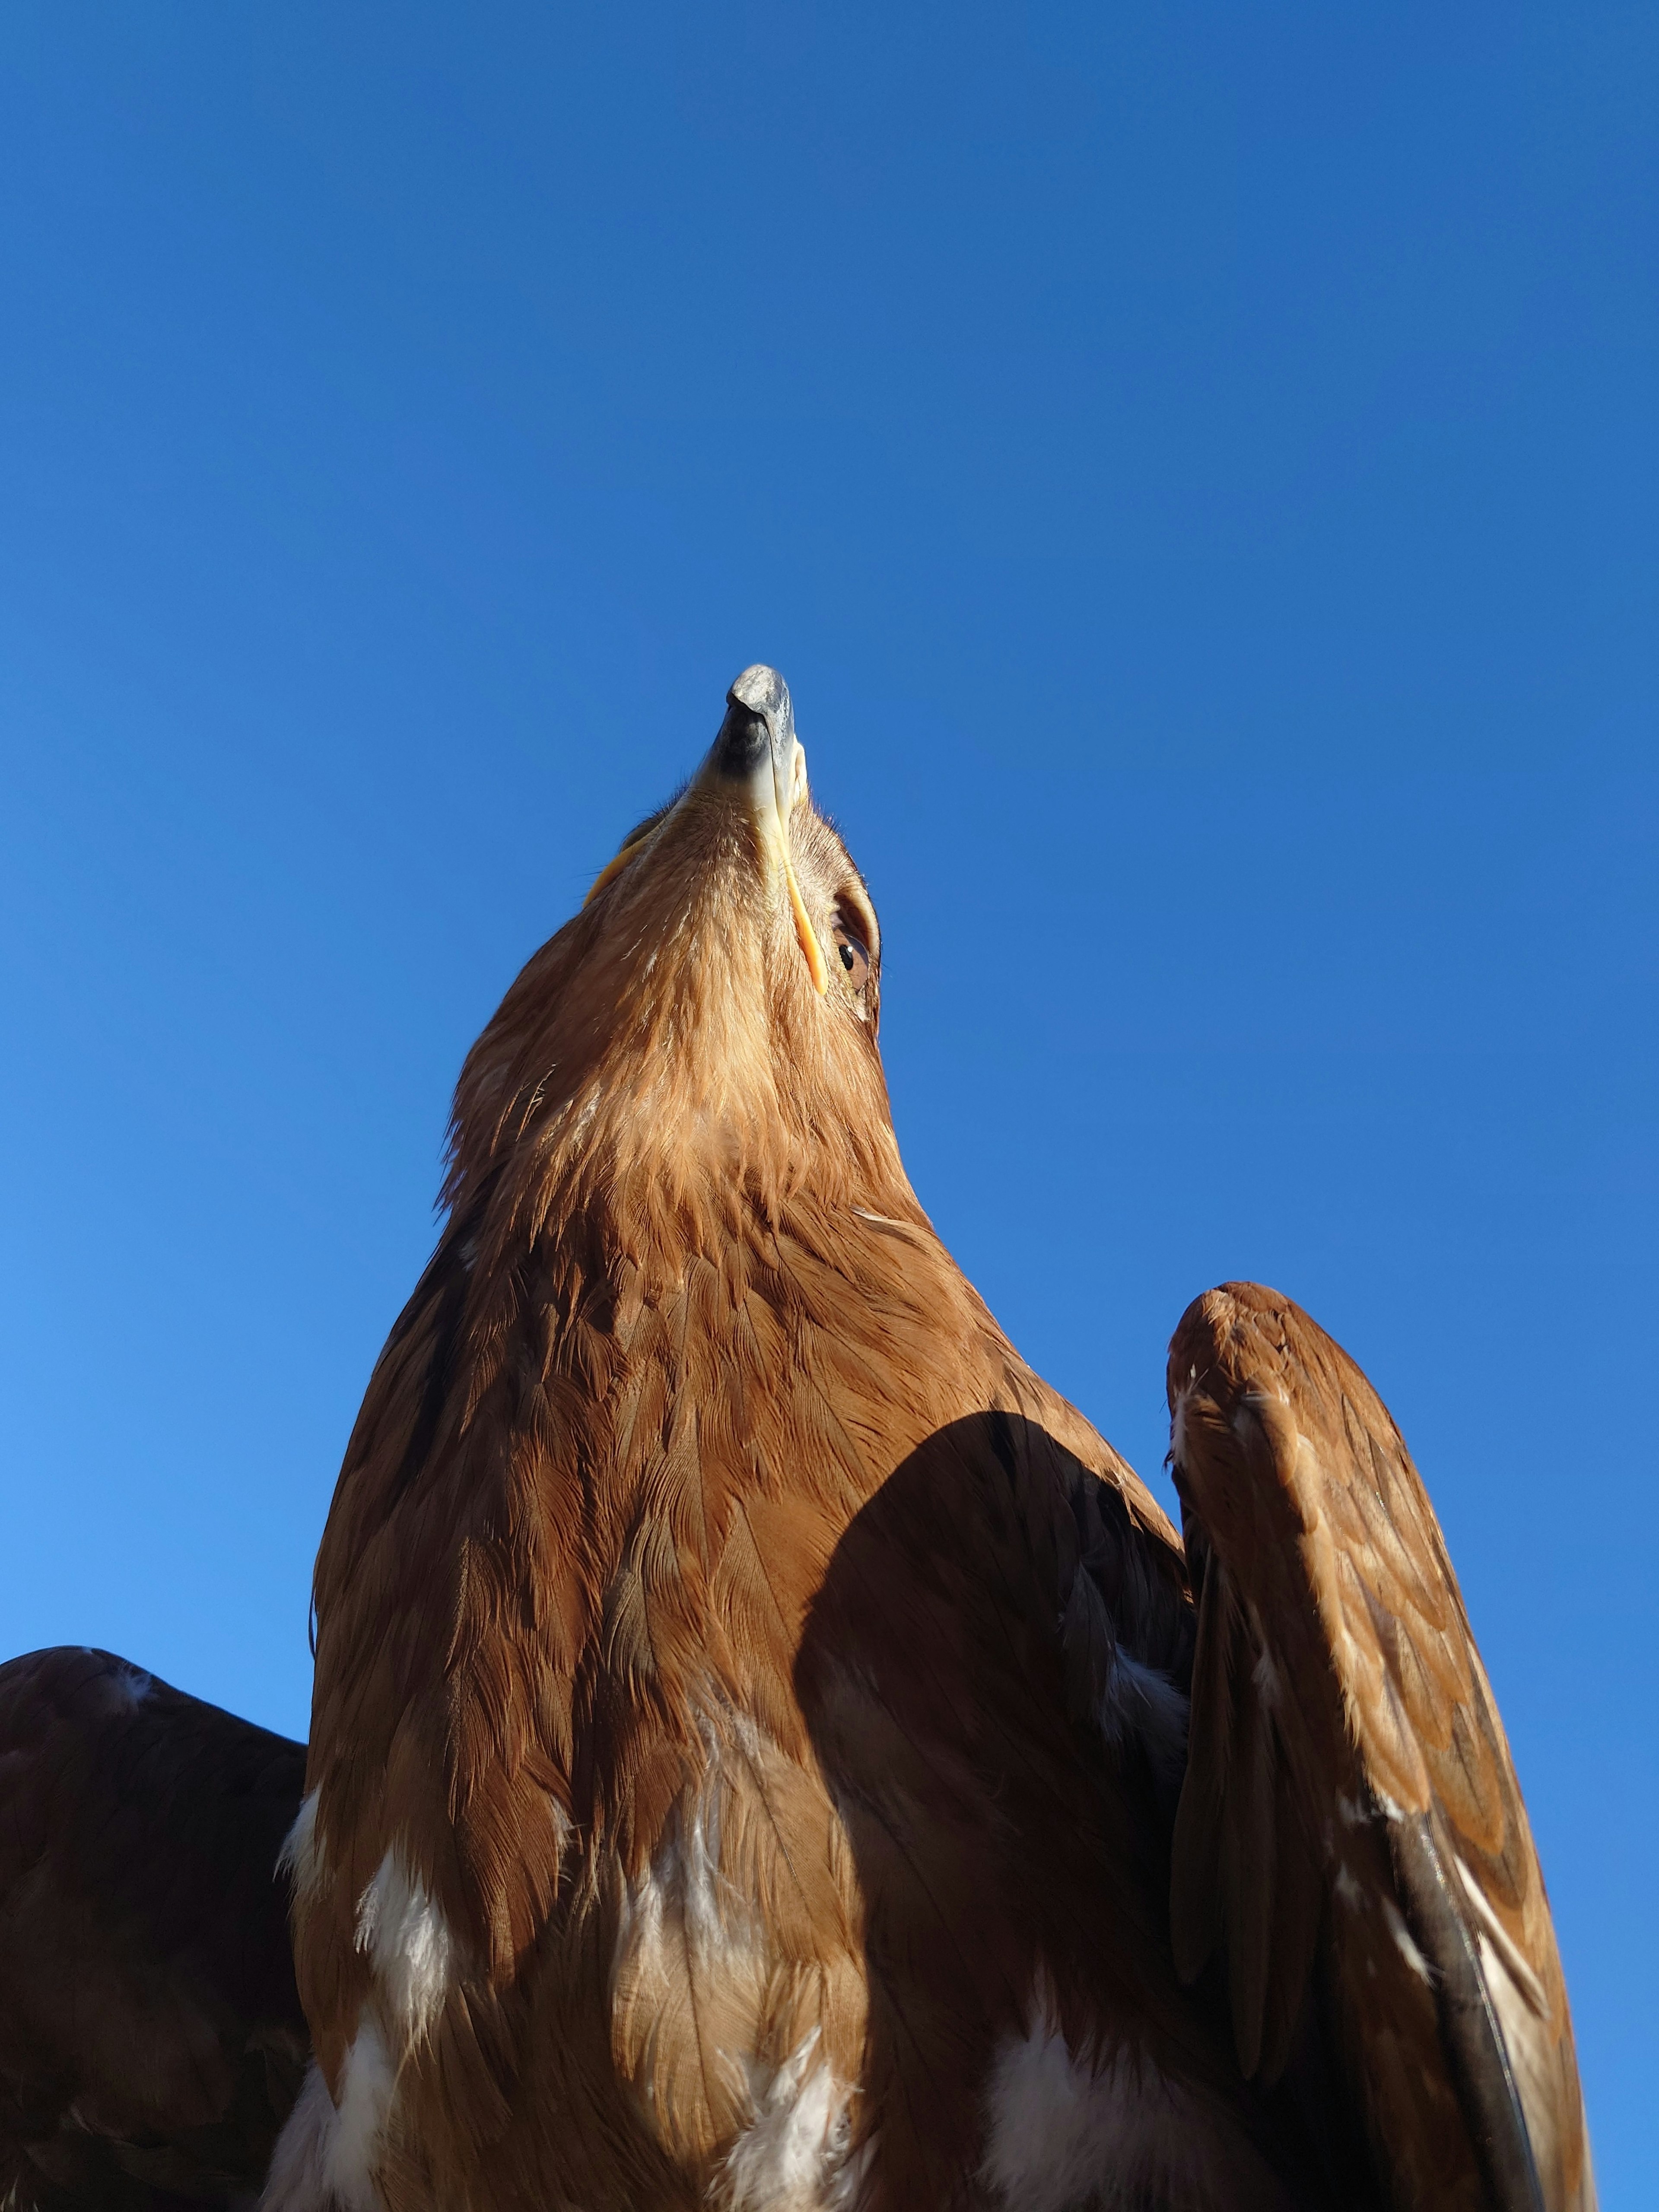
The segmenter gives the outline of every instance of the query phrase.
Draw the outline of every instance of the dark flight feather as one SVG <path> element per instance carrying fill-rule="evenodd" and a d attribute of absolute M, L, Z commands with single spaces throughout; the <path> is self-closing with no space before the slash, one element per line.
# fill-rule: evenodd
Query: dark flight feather
<path fill-rule="evenodd" d="M 306 1749 L 175 1690 L 106 1652 L 63 1648 L 38 1652 L 0 1666 L 0 2201 L 11 2212 L 168 2212 L 178 2205 L 248 2205 L 259 2191 L 276 2136 L 295 2100 L 309 2048 L 294 1980 L 277 1855 L 300 1803 Z"/>

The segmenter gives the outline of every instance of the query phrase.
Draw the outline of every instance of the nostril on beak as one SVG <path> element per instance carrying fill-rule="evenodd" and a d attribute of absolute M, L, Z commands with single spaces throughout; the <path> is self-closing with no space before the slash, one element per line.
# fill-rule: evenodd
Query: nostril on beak
<path fill-rule="evenodd" d="M 770 736 L 764 719 L 734 703 L 728 710 L 716 738 L 711 763 L 718 773 L 740 781 L 750 777 L 770 752 Z"/>

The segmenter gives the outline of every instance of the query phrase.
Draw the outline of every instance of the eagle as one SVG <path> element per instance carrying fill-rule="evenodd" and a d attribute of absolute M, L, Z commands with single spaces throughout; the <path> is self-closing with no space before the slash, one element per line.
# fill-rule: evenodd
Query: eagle
<path fill-rule="evenodd" d="M 144 2177 L 241 2113 L 243 2167 L 196 2157 L 190 2199 L 296 2212 L 1589 2212 L 1596 2202 L 1568 2005 L 1545 1890 L 1509 1749 L 1437 1520 L 1401 1436 L 1357 1364 L 1286 1297 L 1248 1283 L 1206 1292 L 1177 1327 L 1167 1373 L 1180 1534 L 1127 1463 L 1016 1352 L 936 1235 L 902 1167 L 878 1052 L 882 935 L 866 883 L 811 794 L 785 683 L 759 665 L 738 676 L 711 750 L 680 795 L 631 831 L 575 915 L 526 965 L 465 1062 L 456 1094 L 439 1243 L 379 1358 L 346 1453 L 314 1571 L 317 1672 L 306 1765 L 214 1722 L 226 1789 L 265 1757 L 261 1817 L 216 1827 L 161 1754 L 123 1799 L 158 1857 L 170 1823 L 216 1863 L 189 1876 L 203 1920 L 241 1928 L 270 1975 L 231 2001 L 228 1954 L 198 1976 L 222 2063 L 208 2094 L 126 2095 L 86 2006 L 52 2045 L 53 2093 L 23 2110 L 32 2041 L 0 2025 L 0 2147 L 17 2209 L 171 2204 Z M 75 1669 L 55 1653 L 0 1670 L 0 1995 L 37 2004 L 54 1965 L 126 2003 L 191 1934 L 153 1880 L 116 1851 L 62 1871 L 100 1811 L 109 1731 L 162 1723 L 205 1746 L 204 1707 L 148 1698 L 43 1725 L 3 1702 L 16 1668 Z M 276 1971 L 283 1909 L 291 1911 L 293 1997 Z"/>

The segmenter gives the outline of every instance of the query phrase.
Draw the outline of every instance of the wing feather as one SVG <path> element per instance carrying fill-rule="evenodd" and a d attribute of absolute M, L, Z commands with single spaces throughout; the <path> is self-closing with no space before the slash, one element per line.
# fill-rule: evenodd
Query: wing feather
<path fill-rule="evenodd" d="M 107 1652 L 68 1649 L 38 1652 L 0 1666 L 0 2201 L 12 2212 L 155 2212 L 183 2201 L 244 2204 L 262 2184 L 273 2142 L 299 2088 L 309 2044 L 292 1970 L 277 1853 L 300 1807 L 305 1749 L 160 1683 Z"/>
<path fill-rule="evenodd" d="M 1184 1316 L 1170 1354 L 1173 1455 L 1199 1605 L 1189 1763 L 1177 1817 L 1170 1893 L 1175 1958 L 1189 1980 L 1222 1954 L 1243 2069 L 1269 2081 L 1284 2065 L 1302 2018 L 1321 2018 L 1334 2036 L 1396 2204 L 1497 2212 L 1592 2212 L 1595 2193 L 1565 1990 L 1540 1873 L 1503 1729 L 1433 1510 L 1399 1431 L 1359 1368 L 1292 1303 L 1257 1285 L 1233 1284 L 1206 1294 Z"/>

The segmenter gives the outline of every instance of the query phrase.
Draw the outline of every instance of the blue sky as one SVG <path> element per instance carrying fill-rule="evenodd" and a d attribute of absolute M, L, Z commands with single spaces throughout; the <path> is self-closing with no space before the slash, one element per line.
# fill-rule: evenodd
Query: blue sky
<path fill-rule="evenodd" d="M 1402 1421 L 1441 1512 L 1510 1731 L 1558 1909 L 1608 2206 L 1643 2202 L 1659 2061 L 1652 1298 L 1659 781 L 1655 748 L 1659 17 L 1651 8 L 750 6 L 20 5 L 0 18 L 0 958 L 4 975 L 7 1266 L 0 1278 L 0 1647 L 94 1640 L 274 1726 L 305 1730 L 307 1578 L 342 1448 L 375 1351 L 428 1250 L 447 1095 L 462 1054 L 518 966 L 706 745 L 737 669 L 766 658 L 790 678 L 816 782 L 873 884 L 888 947 L 884 1030 L 900 1134 L 921 1198 L 1023 1349 L 1161 1485 L 1163 1346 L 1188 1298 L 1233 1274 L 1291 1291 L 1355 1352 Z"/>

